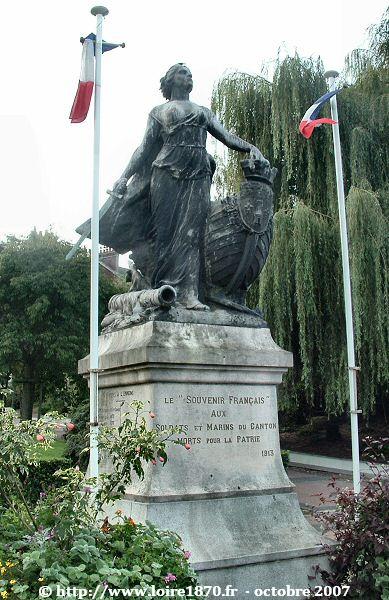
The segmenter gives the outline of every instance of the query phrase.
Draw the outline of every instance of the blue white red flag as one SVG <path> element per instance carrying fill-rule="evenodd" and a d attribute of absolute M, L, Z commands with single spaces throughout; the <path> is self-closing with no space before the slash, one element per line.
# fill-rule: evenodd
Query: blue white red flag
<path fill-rule="evenodd" d="M 90 106 L 94 85 L 94 67 L 95 45 L 96 35 L 93 32 L 83 39 L 83 45 L 81 67 L 81 72 L 78 87 L 71 111 L 70 116 L 71 123 L 79 123 L 85 120 Z M 109 51 L 123 45 L 108 43 L 102 40 L 102 53 Z"/>
<path fill-rule="evenodd" d="M 337 122 L 332 119 L 328 118 L 318 118 L 323 105 L 329 101 L 331 97 L 338 93 L 342 89 L 338 89 L 332 91 L 325 94 L 321 97 L 307 110 L 300 123 L 299 128 L 300 133 L 306 138 L 309 139 L 311 136 L 315 128 L 325 123 L 330 124 L 334 124 Z"/>
<path fill-rule="evenodd" d="M 102 39 L 102 53 L 104 53 L 120 46 L 124 47 L 124 44 L 115 44 L 106 42 Z M 88 39 L 93 41 L 94 42 L 96 41 L 96 36 L 93 32 L 84 39 Z M 95 48 L 95 44 L 94 43 L 94 48 Z"/>
<path fill-rule="evenodd" d="M 70 114 L 71 123 L 79 123 L 85 120 L 88 113 L 94 86 L 94 44 L 93 40 L 86 38 L 83 43 L 81 67 L 80 77 L 76 94 Z"/>

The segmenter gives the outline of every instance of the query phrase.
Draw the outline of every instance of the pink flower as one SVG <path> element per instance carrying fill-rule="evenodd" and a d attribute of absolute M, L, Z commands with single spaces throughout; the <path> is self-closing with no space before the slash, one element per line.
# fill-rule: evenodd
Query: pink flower
<path fill-rule="evenodd" d="M 161 456 L 160 455 L 159 460 L 160 462 L 164 463 L 165 461 L 165 459 Z"/>
<path fill-rule="evenodd" d="M 156 416 L 154 412 L 149 412 L 150 417 L 153 419 L 156 417 L 154 416 Z"/>
<path fill-rule="evenodd" d="M 185 559 L 189 559 L 191 556 L 191 552 L 189 551 L 184 551 L 184 557 Z"/>
<path fill-rule="evenodd" d="M 164 578 L 166 583 L 171 583 L 169 582 L 176 581 L 177 579 L 177 578 L 174 574 L 170 573 L 168 573 Z"/>
<path fill-rule="evenodd" d="M 188 443 L 187 443 L 183 446 L 188 450 L 192 449 L 191 448 L 191 445 Z"/>
<path fill-rule="evenodd" d="M 41 442 L 45 441 L 45 437 L 43 435 L 39 434 L 36 436 L 36 440 L 39 442 Z"/>
<path fill-rule="evenodd" d="M 73 423 L 69 422 L 69 424 L 68 422 L 66 426 L 68 430 L 68 431 L 72 431 L 75 427 L 75 425 Z"/>
<path fill-rule="evenodd" d="M 156 465 L 157 463 L 155 459 L 153 458 L 151 461 L 153 465 Z"/>

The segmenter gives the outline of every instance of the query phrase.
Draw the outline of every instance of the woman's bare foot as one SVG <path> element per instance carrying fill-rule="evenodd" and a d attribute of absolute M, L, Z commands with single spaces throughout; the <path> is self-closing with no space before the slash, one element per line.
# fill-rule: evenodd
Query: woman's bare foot
<path fill-rule="evenodd" d="M 210 307 L 207 305 L 202 303 L 195 297 L 191 297 L 181 301 L 184 307 L 190 310 L 203 311 L 209 311 Z"/>

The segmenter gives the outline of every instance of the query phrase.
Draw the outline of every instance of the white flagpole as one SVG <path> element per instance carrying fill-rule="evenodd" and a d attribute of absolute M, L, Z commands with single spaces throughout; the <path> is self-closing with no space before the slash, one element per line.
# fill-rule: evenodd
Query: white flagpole
<path fill-rule="evenodd" d="M 362 411 L 357 409 L 357 371 L 360 368 L 355 365 L 354 337 L 351 286 L 351 282 L 349 266 L 349 260 L 347 226 L 344 191 L 342 161 L 338 118 L 337 101 L 336 94 L 330 98 L 331 112 L 331 117 L 337 123 L 332 125 L 336 175 L 340 229 L 342 260 L 343 279 L 345 311 L 349 384 L 351 426 L 352 448 L 353 479 L 354 493 L 360 493 L 360 473 L 359 450 L 358 415 Z M 324 76 L 328 79 L 329 91 L 335 90 L 335 80 L 340 74 L 335 71 L 327 71 Z"/>
<path fill-rule="evenodd" d="M 92 243 L 91 256 L 91 279 L 90 302 L 90 454 L 89 471 L 90 477 L 96 478 L 96 487 L 98 487 L 99 466 L 98 445 L 98 384 L 99 362 L 98 333 L 98 303 L 99 281 L 99 198 L 100 176 L 100 109 L 101 75 L 102 39 L 102 29 L 103 17 L 109 13 L 108 9 L 102 6 L 96 6 L 91 9 L 91 13 L 97 18 L 96 29 L 95 56 L 95 83 L 94 106 L 94 141 L 93 182 L 93 197 L 91 227 L 91 239 Z"/>

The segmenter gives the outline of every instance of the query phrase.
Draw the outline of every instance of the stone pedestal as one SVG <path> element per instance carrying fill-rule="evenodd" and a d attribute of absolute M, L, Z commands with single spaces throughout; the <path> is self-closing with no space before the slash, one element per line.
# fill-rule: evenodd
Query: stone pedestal
<path fill-rule="evenodd" d="M 276 345 L 267 329 L 202 324 L 153 321 L 100 337 L 99 417 L 101 423 L 117 426 L 132 400 L 141 400 L 156 416 L 150 425 L 166 432 L 172 426 L 180 425 L 184 432 L 181 437 L 191 444 L 191 450 L 172 445 L 168 450 L 169 459 L 166 465 L 147 466 L 145 479 L 137 482 L 128 490 L 125 499 L 117 505 L 137 521 L 149 520 L 161 528 L 176 531 L 183 539 L 185 548 L 192 553 L 191 561 L 203 584 L 224 586 L 229 584 L 240 590 L 235 598 L 254 598 L 253 590 L 257 588 L 308 587 L 313 565 L 326 563 L 321 546 L 323 539 L 308 523 L 301 512 L 295 490 L 283 467 L 280 454 L 277 408 L 277 386 L 292 363 L 292 355 Z M 79 362 L 79 372 L 87 375 L 90 361 L 88 357 Z"/>

